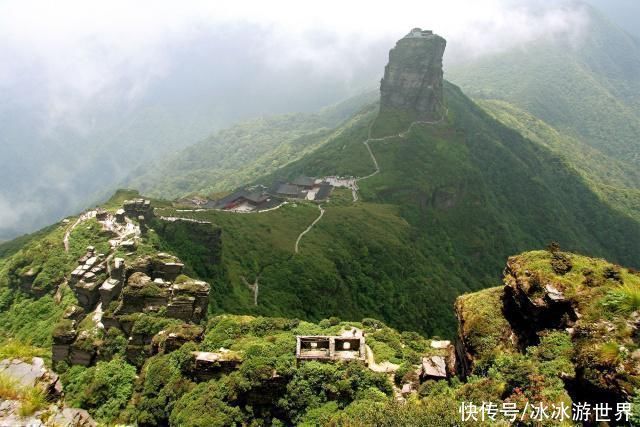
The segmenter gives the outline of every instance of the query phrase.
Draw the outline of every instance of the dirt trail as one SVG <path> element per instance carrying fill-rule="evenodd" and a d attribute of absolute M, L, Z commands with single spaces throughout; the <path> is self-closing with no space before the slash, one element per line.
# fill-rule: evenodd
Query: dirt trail
<path fill-rule="evenodd" d="M 299 244 L 303 236 L 311 230 L 320 220 L 323 216 L 325 211 L 322 207 L 322 205 L 318 205 L 318 207 L 320 211 L 320 215 L 299 235 L 295 243 L 295 247 L 294 247 L 296 255 L 299 251 Z"/>
<path fill-rule="evenodd" d="M 79 225 L 83 222 L 87 221 L 87 220 L 96 216 L 96 210 L 91 210 L 80 215 L 80 216 L 73 225 L 68 228 L 64 235 L 63 239 L 63 243 L 65 252 L 69 252 L 69 244 L 70 236 L 73 230 Z"/>
<path fill-rule="evenodd" d="M 354 202 L 358 200 L 359 198 L 357 194 L 357 182 L 370 178 L 380 173 L 380 168 L 376 158 L 369 144 L 371 142 L 382 141 L 395 138 L 404 138 L 410 133 L 414 126 L 421 124 L 437 124 L 442 122 L 448 115 L 448 109 L 446 109 L 440 119 L 435 121 L 415 121 L 411 123 L 407 129 L 397 134 L 378 138 L 371 138 L 371 126 L 369 127 L 367 139 L 363 142 L 369 153 L 375 169 L 373 173 L 356 179 L 356 186 L 352 190 Z"/>
<path fill-rule="evenodd" d="M 369 369 L 375 372 L 389 373 L 393 373 L 399 369 L 399 365 L 386 361 L 379 364 L 375 362 L 374 354 L 369 345 L 365 345 L 366 351 L 366 358 L 368 365 Z"/>

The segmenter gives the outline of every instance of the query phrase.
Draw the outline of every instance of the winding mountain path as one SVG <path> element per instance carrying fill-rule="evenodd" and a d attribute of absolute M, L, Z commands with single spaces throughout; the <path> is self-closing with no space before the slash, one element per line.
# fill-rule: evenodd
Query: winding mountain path
<path fill-rule="evenodd" d="M 369 345 L 365 345 L 365 353 L 368 366 L 372 371 L 376 372 L 392 374 L 399 369 L 400 366 L 389 361 L 385 361 L 379 364 L 375 362 L 374 354 L 372 350 Z"/>
<path fill-rule="evenodd" d="M 359 198 L 357 194 L 358 187 L 357 186 L 357 182 L 370 178 L 380 173 L 380 168 L 377 160 L 369 144 L 371 142 L 382 141 L 395 138 L 404 138 L 410 133 L 414 126 L 421 124 L 437 124 L 442 122 L 448 115 L 448 110 L 446 107 L 441 119 L 434 121 L 415 121 L 410 124 L 407 129 L 397 134 L 387 136 L 378 138 L 371 138 L 371 130 L 373 122 L 369 128 L 367 139 L 363 142 L 369 153 L 375 169 L 372 173 L 363 177 L 356 178 L 356 186 L 352 189 L 354 202 L 358 200 Z"/>
<path fill-rule="evenodd" d="M 63 239 L 63 243 L 65 252 L 69 252 L 69 244 L 70 236 L 74 229 L 83 222 L 87 220 L 96 216 L 96 210 L 92 210 L 82 214 L 76 221 L 73 225 L 68 228 L 64 235 Z"/>
<path fill-rule="evenodd" d="M 396 134 L 372 139 L 371 134 L 372 123 L 368 130 L 368 137 L 363 143 L 367 149 L 374 166 L 374 171 L 370 174 L 363 177 L 359 177 L 355 179 L 351 188 L 352 192 L 353 202 L 359 201 L 358 189 L 359 191 L 358 182 L 372 177 L 380 173 L 380 167 L 376 158 L 369 144 L 371 142 L 384 141 L 389 139 L 406 137 L 412 130 L 414 126 L 421 124 L 427 124 L 431 125 L 440 123 L 444 121 L 448 114 L 448 110 L 446 107 L 440 120 L 432 121 L 415 121 L 410 124 L 407 129 Z M 324 213 L 324 209 L 319 204 L 320 213 L 319 217 L 306 229 L 299 235 L 295 243 L 295 253 L 299 253 L 299 244 L 303 236 L 312 229 L 315 224 L 321 219 Z"/>
<path fill-rule="evenodd" d="M 323 216 L 325 211 L 322 207 L 322 205 L 318 205 L 318 207 L 320 211 L 320 215 L 302 232 L 300 234 L 297 239 L 295 243 L 295 253 L 297 254 L 299 251 L 299 244 L 303 236 L 307 233 L 320 221 Z"/>

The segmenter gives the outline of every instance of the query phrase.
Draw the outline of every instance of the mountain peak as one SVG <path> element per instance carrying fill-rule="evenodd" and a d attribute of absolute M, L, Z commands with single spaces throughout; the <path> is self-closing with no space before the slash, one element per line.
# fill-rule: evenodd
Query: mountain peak
<path fill-rule="evenodd" d="M 389 60 L 381 84 L 381 111 L 406 111 L 415 114 L 419 120 L 435 120 L 440 118 L 442 114 L 443 96 L 443 79 L 442 60 L 447 40 L 429 30 L 414 28 L 405 36 L 397 42 L 395 47 L 389 51 Z"/>

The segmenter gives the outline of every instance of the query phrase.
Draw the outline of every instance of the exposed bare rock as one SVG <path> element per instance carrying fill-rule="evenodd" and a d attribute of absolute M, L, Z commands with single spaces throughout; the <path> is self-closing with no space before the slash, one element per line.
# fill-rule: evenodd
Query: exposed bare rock
<path fill-rule="evenodd" d="M 519 257 L 509 257 L 504 273 L 505 292 L 504 299 L 504 312 L 506 317 L 512 325 L 514 330 L 518 332 L 519 344 L 521 348 L 537 343 L 537 332 L 546 329 L 564 329 L 572 326 L 578 317 L 577 309 L 564 297 L 561 284 L 551 282 L 549 278 L 543 277 L 536 271 L 531 272 L 523 266 Z"/>
<path fill-rule="evenodd" d="M 199 380 L 204 381 L 211 379 L 217 372 L 230 372 L 239 367 L 242 362 L 241 357 L 235 352 L 222 348 L 217 352 L 201 352 L 199 351 L 193 352 L 194 362 L 194 374 Z"/>
<path fill-rule="evenodd" d="M 423 381 L 429 379 L 445 379 L 448 377 L 445 357 L 441 356 L 430 356 L 428 357 L 423 357 L 421 364 L 421 372 L 420 376 Z"/>
<path fill-rule="evenodd" d="M 72 305 L 67 308 L 63 314 L 63 318 L 65 319 L 69 319 L 77 322 L 81 320 L 86 315 L 86 311 L 82 308 L 76 305 Z"/>
<path fill-rule="evenodd" d="M 487 289 L 458 297 L 455 304 L 455 311 L 458 322 L 458 334 L 455 344 L 458 369 L 463 378 L 469 375 L 473 372 L 477 361 L 486 357 L 496 351 L 511 352 L 517 349 L 517 339 L 508 321 L 504 318 L 503 311 L 504 289 L 500 287 Z"/>
<path fill-rule="evenodd" d="M 79 282 L 75 285 L 75 290 L 76 296 L 81 307 L 87 311 L 91 311 L 98 301 L 100 296 L 99 289 L 99 284 L 94 281 L 85 282 L 85 280 L 93 279 L 95 276 L 93 273 L 87 273 L 84 279 Z M 94 277 L 87 277 L 92 274 Z"/>
<path fill-rule="evenodd" d="M 86 410 L 74 408 L 64 408 L 52 416 L 52 423 L 54 426 L 67 427 L 97 427 L 97 424 Z"/>
<path fill-rule="evenodd" d="M 161 331 L 153 337 L 152 345 L 155 353 L 168 353 L 176 350 L 188 341 L 200 341 L 202 337 L 204 330 L 201 326 L 184 324 L 170 329 Z"/>
<path fill-rule="evenodd" d="M 431 343 L 431 347 L 437 349 L 446 349 L 450 347 L 451 346 L 451 342 L 447 340 L 442 340 L 440 341 L 436 340 L 432 340 Z"/>
<path fill-rule="evenodd" d="M 7 359 L 0 361 L 0 373 L 14 380 L 22 387 L 32 387 L 39 386 L 51 396 L 56 396 L 60 394 L 61 390 L 61 386 L 57 375 L 45 367 L 43 359 L 35 356 L 30 364 L 17 359 Z"/>
<path fill-rule="evenodd" d="M 443 80 L 442 59 L 446 44 L 445 39 L 428 31 L 424 31 L 419 28 L 415 28 L 403 38 L 398 41 L 396 45 L 389 53 L 389 61 L 385 69 L 384 77 L 381 82 L 381 112 L 407 111 L 415 114 L 416 118 L 420 120 L 437 120 L 441 118 L 444 112 L 443 101 Z"/>
<path fill-rule="evenodd" d="M 62 386 L 57 375 L 45 367 L 43 359 L 35 357 L 30 363 L 15 359 L 11 360 L 7 359 L 0 361 L 0 373 L 14 380 L 20 387 L 39 387 L 45 392 L 50 402 L 49 406 L 37 411 L 32 416 L 24 417 L 19 414 L 21 402 L 16 400 L 0 400 L 0 426 L 25 426 L 33 427 L 37 426 L 64 427 L 93 427 L 98 426 L 86 410 L 64 407 L 61 400 Z"/>
<path fill-rule="evenodd" d="M 104 308 L 108 306 L 112 300 L 116 299 L 119 295 L 122 287 L 120 281 L 116 279 L 109 278 L 100 286 L 99 291 L 101 300 Z"/>
<path fill-rule="evenodd" d="M 147 221 L 150 221 L 154 216 L 153 212 L 153 208 L 151 204 L 150 200 L 140 199 L 136 199 L 132 200 L 126 200 L 123 204 L 123 209 L 126 216 L 130 218 L 137 218 L 141 216 Z"/>

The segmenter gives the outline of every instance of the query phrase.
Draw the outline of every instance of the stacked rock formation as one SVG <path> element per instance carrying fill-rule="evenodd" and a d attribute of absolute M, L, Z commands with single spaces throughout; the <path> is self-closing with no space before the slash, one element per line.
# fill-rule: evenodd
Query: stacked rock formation
<path fill-rule="evenodd" d="M 446 44 L 445 39 L 429 31 L 424 31 L 419 28 L 414 28 L 411 32 L 397 42 L 396 46 L 389 52 L 389 61 L 385 69 L 384 77 L 381 82 L 381 112 L 389 111 L 391 112 L 400 111 L 412 113 L 417 120 L 439 120 L 444 113 L 443 100 L 443 78 L 442 59 Z"/>

